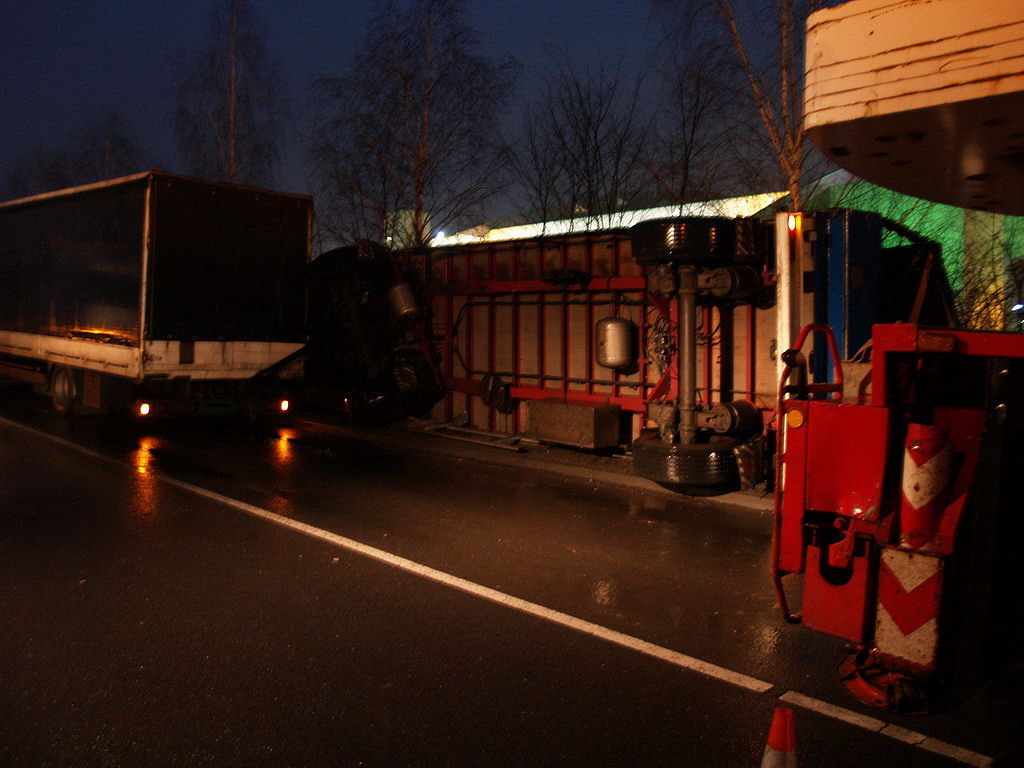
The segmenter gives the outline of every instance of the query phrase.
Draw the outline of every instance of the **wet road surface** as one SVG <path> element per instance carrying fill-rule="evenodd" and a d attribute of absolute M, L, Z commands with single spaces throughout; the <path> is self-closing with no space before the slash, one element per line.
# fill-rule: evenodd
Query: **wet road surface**
<path fill-rule="evenodd" d="M 55 420 L 40 401 L 5 398 L 5 415 L 39 432 L 0 422 L 0 599 L 2 628 L 0 765 L 759 765 L 772 710 L 781 695 L 807 695 L 987 755 L 1009 755 L 1016 731 L 1013 709 L 986 689 L 950 713 L 922 719 L 898 718 L 863 708 L 838 689 L 833 669 L 845 652 L 841 641 L 781 622 L 768 581 L 768 525 L 757 512 L 516 467 L 515 456 L 499 462 L 427 451 L 413 441 L 398 448 L 338 428 L 304 422 L 277 429 L 201 424 L 156 424 L 140 430 L 110 419 Z M 802 765 L 965 765 L 797 706 L 798 749 Z M 751 690 L 564 626 L 514 606 L 517 599 L 767 683 L 768 691 Z M 345 538 L 510 597 L 511 606 L 352 552 L 329 536 Z M 330 533 L 326 540 L 247 513 L 209 493 Z"/>

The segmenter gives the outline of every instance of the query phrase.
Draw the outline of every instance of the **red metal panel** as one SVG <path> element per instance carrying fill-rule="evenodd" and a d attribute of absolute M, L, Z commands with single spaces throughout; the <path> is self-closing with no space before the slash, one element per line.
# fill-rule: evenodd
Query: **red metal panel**
<path fill-rule="evenodd" d="M 853 561 L 854 567 L 849 580 L 844 583 L 832 583 L 823 575 L 820 549 L 811 546 L 808 551 L 802 610 L 804 625 L 858 643 L 868 643 L 871 636 L 871 606 L 868 598 L 871 573 L 877 569 L 867 557 L 856 557 Z"/>
<path fill-rule="evenodd" d="M 807 508 L 869 519 L 878 519 L 882 516 L 883 488 L 890 428 L 890 410 L 883 408 L 838 403 L 834 401 L 811 401 L 808 414 Z"/>
<path fill-rule="evenodd" d="M 497 369 L 496 360 L 496 353 L 498 344 L 496 311 L 497 309 L 494 295 L 491 295 L 488 300 L 487 309 L 487 364 L 488 370 L 493 371 Z M 488 428 L 492 431 L 495 427 L 496 411 L 492 408 L 488 410 Z M 492 249 L 491 254 L 493 260 L 493 251 Z M 493 261 L 491 266 L 493 272 Z"/>
<path fill-rule="evenodd" d="M 899 526 L 901 546 L 910 549 L 924 550 L 935 538 L 946 498 L 946 492 L 951 483 L 953 455 L 947 426 L 915 423 L 908 424 L 902 466 L 900 516 Z"/>
<path fill-rule="evenodd" d="M 497 309 L 495 301 L 497 296 L 492 293 L 487 298 L 487 347 L 486 351 L 487 369 L 491 371 L 497 370 L 496 355 L 498 341 L 496 313 Z M 487 279 L 494 279 L 496 271 L 496 257 L 494 245 L 487 248 Z M 493 431 L 496 427 L 497 410 L 488 407 L 487 411 L 488 429 Z"/>
<path fill-rule="evenodd" d="M 949 354 L 997 357 L 1024 358 L 1024 335 L 1011 333 L 928 329 L 912 324 L 895 323 L 874 326 L 872 335 L 873 359 L 872 405 L 884 405 L 888 394 L 889 362 L 887 354 L 898 352 L 930 352 L 941 353 L 941 347 L 946 343 L 950 349 Z"/>
<path fill-rule="evenodd" d="M 945 338 L 952 339 L 954 344 L 953 353 L 991 357 L 1024 357 L 1024 335 L 1012 333 L 975 331 L 976 330 L 931 329 L 911 324 L 894 323 L 873 326 L 873 347 L 884 352 L 901 351 L 937 351 L 934 344 Z"/>

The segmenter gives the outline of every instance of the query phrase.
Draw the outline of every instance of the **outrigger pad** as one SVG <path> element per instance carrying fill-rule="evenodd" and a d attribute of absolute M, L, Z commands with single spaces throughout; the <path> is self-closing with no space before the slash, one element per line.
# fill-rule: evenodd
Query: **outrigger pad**
<path fill-rule="evenodd" d="M 878 652 L 873 649 L 860 647 L 854 650 L 839 664 L 839 679 L 842 686 L 851 694 L 864 703 L 904 714 L 933 714 L 947 710 L 954 704 L 948 693 L 948 681 L 936 670 L 919 666 Z"/>

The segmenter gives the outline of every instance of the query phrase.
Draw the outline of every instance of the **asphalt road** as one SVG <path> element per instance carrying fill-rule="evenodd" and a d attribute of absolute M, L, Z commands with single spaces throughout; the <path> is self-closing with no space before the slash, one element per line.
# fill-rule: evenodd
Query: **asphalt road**
<path fill-rule="evenodd" d="M 994 684 L 940 716 L 900 718 L 863 707 L 841 692 L 833 670 L 845 651 L 841 641 L 781 622 L 767 576 L 769 542 L 765 520 L 757 512 L 526 467 L 517 456 L 447 451 L 439 438 L 387 439 L 303 421 L 279 430 L 209 422 L 147 425 L 143 430 L 105 417 L 62 421 L 47 414 L 44 402 L 5 387 L 0 416 L 0 766 L 758 766 L 779 698 L 795 709 L 799 762 L 804 766 L 933 766 L 983 764 L 985 755 L 1010 765 L 1015 754 L 1019 707 Z M 841 718 L 874 718 L 852 725 Z"/>

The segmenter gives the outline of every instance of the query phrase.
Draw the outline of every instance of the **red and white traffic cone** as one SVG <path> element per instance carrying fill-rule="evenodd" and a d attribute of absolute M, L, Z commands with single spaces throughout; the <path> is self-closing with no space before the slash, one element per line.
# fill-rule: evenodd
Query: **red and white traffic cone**
<path fill-rule="evenodd" d="M 761 768 L 797 768 L 797 764 L 794 727 L 792 710 L 785 707 L 776 707 L 761 766 Z"/>

